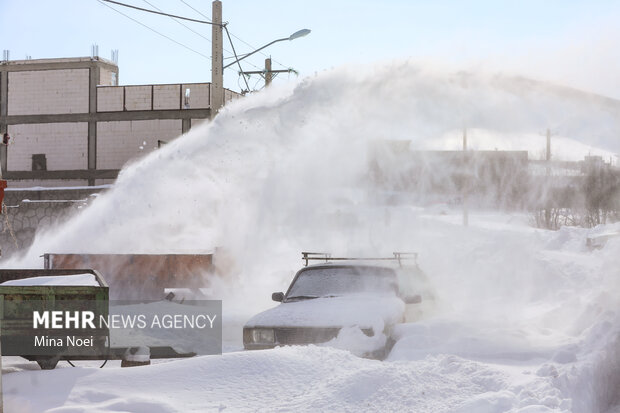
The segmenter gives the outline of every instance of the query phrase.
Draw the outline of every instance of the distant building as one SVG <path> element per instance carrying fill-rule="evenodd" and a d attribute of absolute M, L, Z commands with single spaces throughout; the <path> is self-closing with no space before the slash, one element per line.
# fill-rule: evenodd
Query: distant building
<path fill-rule="evenodd" d="M 161 142 L 167 142 L 188 131 L 193 126 L 211 117 L 211 102 L 210 83 L 118 86 L 118 67 L 114 62 L 97 57 L 0 61 L 0 136 L 8 132 L 11 138 L 8 145 L 0 145 L 0 158 L 4 178 L 10 180 L 11 187 L 48 186 L 72 186 L 99 185 L 113 182 L 124 164 L 129 160 L 156 149 Z M 225 89 L 225 102 L 234 98 L 239 94 Z"/>
<path fill-rule="evenodd" d="M 465 151 L 419 150 L 412 150 L 410 140 L 381 140 L 373 143 L 370 149 L 369 164 L 370 178 L 379 186 L 388 191 L 410 192 L 426 202 L 453 202 L 460 203 L 465 195 L 475 199 L 480 205 L 488 205 L 517 207 L 523 204 L 523 198 L 528 186 L 528 151 L 469 150 Z"/>

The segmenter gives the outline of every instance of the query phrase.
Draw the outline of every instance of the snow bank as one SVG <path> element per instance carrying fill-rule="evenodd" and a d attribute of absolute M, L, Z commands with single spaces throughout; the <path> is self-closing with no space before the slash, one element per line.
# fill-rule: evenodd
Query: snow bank
<path fill-rule="evenodd" d="M 204 357 L 130 369 L 62 369 L 39 375 L 36 382 L 31 381 L 32 373 L 15 373 L 5 376 L 5 398 L 8 406 L 18 406 L 21 413 L 32 413 L 47 410 L 57 412 L 81 411 L 96 412 L 122 411 L 141 412 L 270 411 L 404 411 L 437 412 L 456 411 L 497 412 L 513 404 L 502 392 L 510 376 L 497 369 L 453 356 L 436 356 L 414 363 L 401 362 L 387 363 L 362 359 L 340 350 L 311 346 L 306 348 L 283 348 L 267 351 L 232 353 L 214 357 Z"/>
<path fill-rule="evenodd" d="M 267 326 L 331 327 L 354 326 L 361 328 L 371 328 L 379 326 L 375 331 L 382 331 L 384 325 L 390 325 L 401 321 L 404 310 L 404 302 L 394 295 L 382 294 L 375 295 L 369 294 L 352 294 L 336 297 L 325 298 L 321 297 L 315 299 L 284 303 L 251 318 L 246 324 L 250 327 L 258 325 Z"/>
<path fill-rule="evenodd" d="M 84 274 L 49 276 L 32 277 L 14 280 L 6 281 L 0 284 L 4 286 L 100 286 L 95 276 L 89 273 L 84 273 Z"/>

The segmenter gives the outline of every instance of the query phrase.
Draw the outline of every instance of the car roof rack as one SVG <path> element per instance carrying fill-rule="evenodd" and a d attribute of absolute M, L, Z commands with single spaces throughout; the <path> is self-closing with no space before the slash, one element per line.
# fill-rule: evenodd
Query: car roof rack
<path fill-rule="evenodd" d="M 414 260 L 414 262 L 417 266 L 417 258 L 418 254 L 415 252 L 393 252 L 393 257 L 378 257 L 374 258 L 364 257 L 332 257 L 332 253 L 316 252 L 302 252 L 302 258 L 305 262 L 305 266 L 309 266 L 309 261 L 314 260 L 323 260 L 327 263 L 331 261 L 397 261 L 400 267 L 402 264 L 402 260 Z"/>

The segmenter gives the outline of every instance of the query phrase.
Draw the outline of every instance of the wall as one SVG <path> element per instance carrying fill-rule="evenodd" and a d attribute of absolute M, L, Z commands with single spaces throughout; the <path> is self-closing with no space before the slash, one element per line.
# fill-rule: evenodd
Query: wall
<path fill-rule="evenodd" d="M 88 87 L 89 83 L 89 69 L 63 69 L 61 70 L 52 70 L 9 72 L 8 105 L 8 115 L 26 115 L 49 114 L 80 113 L 88 113 L 89 105 Z"/>
<path fill-rule="evenodd" d="M 181 90 L 178 85 L 155 85 L 153 88 L 153 109 L 156 110 L 179 109 L 181 104 Z"/>
<path fill-rule="evenodd" d="M 97 112 L 125 111 L 154 110 L 206 109 L 210 107 L 210 84 L 203 84 L 193 83 L 188 84 L 143 85 L 137 86 L 121 86 L 113 87 L 100 85 L 97 89 Z M 226 89 L 228 100 L 232 100 L 236 94 Z"/>
<path fill-rule="evenodd" d="M 64 123 L 9 125 L 8 130 L 13 139 L 7 149 L 8 153 L 7 166 L 9 171 L 27 171 L 32 170 L 32 154 L 45 154 L 47 161 L 47 170 L 74 170 L 87 168 L 88 125 L 85 121 L 81 123 Z"/>
<path fill-rule="evenodd" d="M 130 159 L 147 154 L 158 148 L 158 140 L 168 141 L 180 135 L 182 130 L 182 120 L 148 120 L 144 121 L 129 121 L 97 122 L 97 153 L 98 159 L 97 168 L 102 169 L 119 169 Z"/>
<path fill-rule="evenodd" d="M 40 187 L 50 188 L 67 187 L 88 187 L 88 180 L 84 179 L 55 179 L 35 180 L 31 180 L 25 179 L 23 180 L 10 180 L 8 185 L 12 188 L 31 188 L 40 189 Z M 98 185 L 104 185 L 103 184 L 95 184 Z"/>
<path fill-rule="evenodd" d="M 118 68 L 115 63 L 102 58 L 74 58 L 9 61 L 0 66 L 0 132 L 8 131 L 13 138 L 9 146 L 0 146 L 0 160 L 2 170 L 12 187 L 94 185 L 113 181 L 122 166 L 132 158 L 139 157 L 155 149 L 160 141 L 169 142 L 212 116 L 210 107 L 211 87 L 209 83 L 196 83 L 128 86 L 117 86 Z M 46 154 L 46 170 L 33 170 L 32 154 Z M 239 94 L 225 89 L 225 96 L 228 101 Z"/>
<path fill-rule="evenodd" d="M 117 86 L 118 84 L 118 76 L 115 71 L 104 69 L 106 68 L 101 68 L 100 71 L 100 76 L 99 80 L 98 85 L 109 86 Z"/>
<path fill-rule="evenodd" d="M 152 89 L 151 86 L 145 85 L 147 86 L 129 86 L 125 87 L 125 105 L 124 110 L 130 111 L 137 110 L 151 110 L 151 93 Z"/>
<path fill-rule="evenodd" d="M 41 230 L 60 223 L 78 210 L 84 207 L 94 198 L 93 194 L 107 190 L 104 186 L 77 189 L 17 190 L 7 190 L 4 202 L 6 206 L 6 215 L 0 216 L 0 247 L 2 251 L 2 258 L 6 258 L 18 251 L 23 251 L 31 245 L 37 230 Z"/>
<path fill-rule="evenodd" d="M 182 88 L 184 98 L 189 88 L 189 98 L 186 105 L 184 99 L 184 108 L 189 109 L 206 108 L 210 107 L 210 84 L 183 84 Z"/>
<path fill-rule="evenodd" d="M 97 110 L 100 112 L 123 111 L 123 97 L 124 91 L 123 87 L 97 87 Z"/>

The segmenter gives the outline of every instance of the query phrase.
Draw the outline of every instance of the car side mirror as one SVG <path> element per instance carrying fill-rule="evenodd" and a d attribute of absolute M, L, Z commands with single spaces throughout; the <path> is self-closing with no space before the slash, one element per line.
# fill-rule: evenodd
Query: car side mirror
<path fill-rule="evenodd" d="M 406 304 L 418 304 L 422 302 L 422 297 L 419 295 L 414 295 L 412 296 L 408 296 L 404 297 L 404 300 Z"/>
<path fill-rule="evenodd" d="M 282 302 L 284 298 L 284 293 L 282 292 L 276 292 L 272 293 L 272 300 L 278 302 Z"/>

